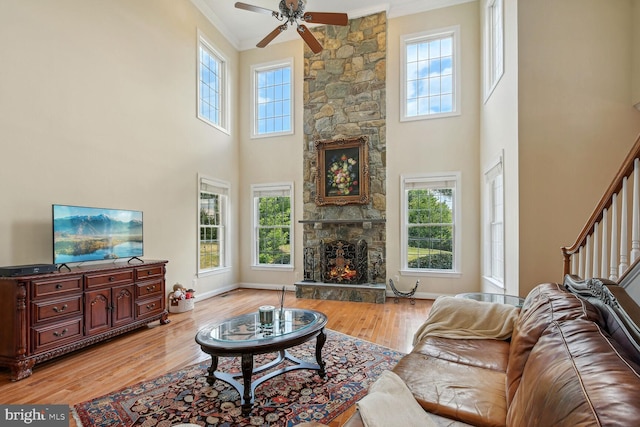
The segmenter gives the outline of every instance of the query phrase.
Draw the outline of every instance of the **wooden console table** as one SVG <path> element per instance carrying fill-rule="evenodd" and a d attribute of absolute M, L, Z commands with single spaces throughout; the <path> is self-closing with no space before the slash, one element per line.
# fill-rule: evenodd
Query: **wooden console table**
<path fill-rule="evenodd" d="M 11 380 L 15 381 L 31 376 L 34 364 L 42 362 L 135 329 L 158 319 L 163 325 L 169 322 L 166 307 L 165 283 L 166 261 L 145 261 L 141 263 L 101 264 L 70 268 L 70 270 L 45 274 L 0 278 L 0 365 L 11 368 Z"/>

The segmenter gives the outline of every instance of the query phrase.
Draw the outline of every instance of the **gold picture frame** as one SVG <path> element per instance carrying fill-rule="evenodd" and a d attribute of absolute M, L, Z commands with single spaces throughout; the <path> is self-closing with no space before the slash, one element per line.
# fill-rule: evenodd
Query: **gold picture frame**
<path fill-rule="evenodd" d="M 315 201 L 318 206 L 328 205 L 369 204 L 369 181 L 368 136 L 332 140 L 324 140 L 315 142 L 318 169 L 316 179 L 316 194 Z"/>

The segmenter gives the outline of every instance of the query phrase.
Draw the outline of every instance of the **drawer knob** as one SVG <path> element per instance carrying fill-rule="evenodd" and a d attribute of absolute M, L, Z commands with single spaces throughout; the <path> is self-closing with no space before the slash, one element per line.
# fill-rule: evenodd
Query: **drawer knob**
<path fill-rule="evenodd" d="M 149 292 L 155 291 L 155 287 L 156 289 L 155 285 L 151 286 L 147 286 L 146 289 Z"/>
<path fill-rule="evenodd" d="M 64 286 L 60 283 L 59 283 L 55 285 L 55 288 L 58 289 L 62 289 L 63 287 Z"/>
<path fill-rule="evenodd" d="M 63 337 L 68 331 L 67 327 L 60 332 L 53 332 L 53 335 L 56 337 Z"/>
<path fill-rule="evenodd" d="M 147 270 L 147 275 L 151 275 L 152 273 L 152 272 L 150 269 L 148 272 Z"/>
<path fill-rule="evenodd" d="M 69 305 L 65 304 L 60 308 L 59 308 L 56 306 L 53 307 L 52 310 L 57 313 L 60 313 L 65 311 L 68 307 L 68 306 Z"/>
<path fill-rule="evenodd" d="M 111 282 L 115 281 L 117 279 L 113 276 L 110 276 L 108 280 Z"/>
<path fill-rule="evenodd" d="M 154 306 L 156 305 L 154 302 L 153 304 L 149 304 L 146 306 L 147 310 L 150 310 L 156 307 Z"/>

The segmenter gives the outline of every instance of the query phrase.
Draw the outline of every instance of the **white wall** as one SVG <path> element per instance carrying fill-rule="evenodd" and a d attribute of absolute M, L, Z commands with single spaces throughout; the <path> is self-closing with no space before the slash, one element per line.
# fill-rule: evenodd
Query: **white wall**
<path fill-rule="evenodd" d="M 199 27 L 229 59 L 232 93 L 237 93 L 238 54 L 217 30 L 186 0 L 71 0 L 41 1 L 3 0 L 0 6 L 0 155 L 2 159 L 0 170 L 0 266 L 52 262 L 51 205 L 55 203 L 142 210 L 144 214 L 145 259 L 168 259 L 167 286 L 178 281 L 189 287 L 196 271 L 197 207 L 197 174 L 201 173 L 231 182 L 234 194 L 238 189 L 237 121 L 231 123 L 231 135 L 224 134 L 196 118 L 196 32 Z M 199 278 L 197 293 L 211 292 L 237 281 L 237 273 L 232 271 L 222 275 Z M 237 100 L 232 96 L 231 109 L 237 109 Z M 233 265 L 238 263 L 238 252 L 232 254 Z M 234 217 L 239 206 L 232 202 Z M 232 229 L 232 238 L 237 238 L 237 231 Z"/>
<path fill-rule="evenodd" d="M 596 0 L 539 0 L 518 2 L 518 56 L 519 142 L 520 294 L 524 295 L 538 283 L 550 281 L 562 281 L 562 257 L 560 248 L 572 244 L 615 174 L 623 159 L 640 133 L 640 113 L 630 106 L 632 42 L 631 0 L 604 1 Z"/>

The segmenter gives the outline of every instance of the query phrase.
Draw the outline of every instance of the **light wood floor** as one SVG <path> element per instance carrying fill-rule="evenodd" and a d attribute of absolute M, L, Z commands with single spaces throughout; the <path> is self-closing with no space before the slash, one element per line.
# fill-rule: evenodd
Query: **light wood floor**
<path fill-rule="evenodd" d="M 241 314 L 256 311 L 258 306 L 266 304 L 279 305 L 279 292 L 264 290 L 240 289 L 198 302 L 192 312 L 170 314 L 171 323 L 164 325 L 154 322 L 147 327 L 53 360 L 35 366 L 32 377 L 16 382 L 9 381 L 9 370 L 0 367 L 0 404 L 66 404 L 73 405 L 161 375 L 170 371 L 208 359 L 194 340 L 197 330 L 208 323 Z M 416 305 L 411 305 L 407 299 L 402 299 L 397 303 L 390 297 L 385 304 L 355 303 L 348 302 L 296 299 L 292 292 L 287 292 L 284 306 L 319 310 L 328 316 L 327 328 L 398 350 L 406 353 L 410 351 L 413 334 L 426 318 L 432 304 L 432 300 L 416 300 Z M 341 426 L 356 408 L 352 408 L 333 422 L 331 427 Z M 76 426 L 72 419 L 71 426 Z"/>

